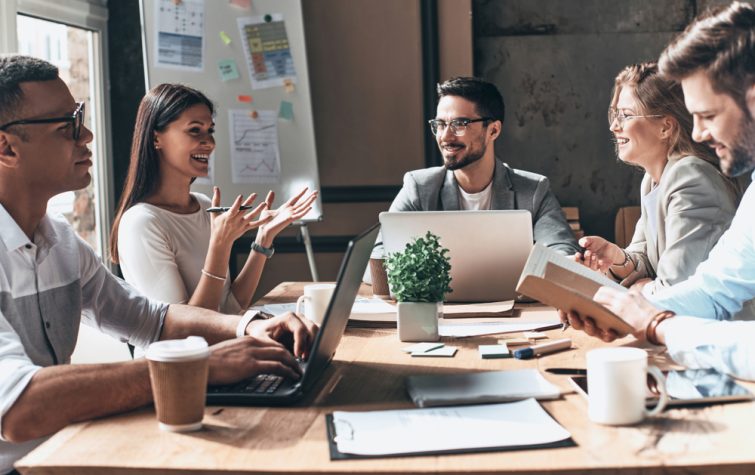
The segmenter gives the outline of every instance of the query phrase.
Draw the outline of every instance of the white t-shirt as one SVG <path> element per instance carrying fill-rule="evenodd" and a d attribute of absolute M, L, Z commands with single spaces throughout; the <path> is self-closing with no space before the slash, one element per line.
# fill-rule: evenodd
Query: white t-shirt
<path fill-rule="evenodd" d="M 199 211 L 188 214 L 178 214 L 147 203 L 136 204 L 123 214 L 118 231 L 118 244 L 120 264 L 125 280 L 149 297 L 166 303 L 187 303 L 200 281 L 210 239 L 211 228 L 210 215 L 204 210 L 211 205 L 211 200 L 203 194 L 192 193 L 199 203 Z M 219 310 L 226 313 L 239 313 L 242 309 L 230 291 L 230 278 L 225 282 Z"/>
<path fill-rule="evenodd" d="M 657 227 L 658 223 L 658 201 L 660 198 L 660 187 L 656 185 L 655 187 L 650 190 L 647 194 L 641 197 L 641 203 L 646 216 L 645 224 L 650 235 L 657 244 L 658 238 L 658 231 Z"/>
<path fill-rule="evenodd" d="M 492 180 L 487 187 L 480 192 L 471 194 L 466 192 L 459 186 L 460 206 L 462 210 L 490 210 L 492 198 Z"/>

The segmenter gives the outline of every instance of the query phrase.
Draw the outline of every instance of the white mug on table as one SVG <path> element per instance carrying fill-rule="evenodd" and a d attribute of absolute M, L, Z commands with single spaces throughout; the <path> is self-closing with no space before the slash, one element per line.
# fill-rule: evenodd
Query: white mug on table
<path fill-rule="evenodd" d="M 335 284 L 324 283 L 326 284 L 312 284 L 304 286 L 304 294 L 297 299 L 296 306 L 296 313 L 304 316 L 318 325 L 322 326 L 324 316 L 335 288 Z M 302 313 L 302 304 L 305 304 Z"/>
<path fill-rule="evenodd" d="M 628 425 L 638 423 L 646 417 L 659 414 L 666 406 L 668 399 L 665 383 L 665 378 L 659 368 L 648 364 L 647 352 L 638 348 L 603 348 L 590 351 L 586 354 L 587 366 L 588 411 L 590 421 L 608 425 Z M 657 405 L 650 411 L 646 410 L 647 382 L 648 374 L 655 378 L 660 395 Z"/>

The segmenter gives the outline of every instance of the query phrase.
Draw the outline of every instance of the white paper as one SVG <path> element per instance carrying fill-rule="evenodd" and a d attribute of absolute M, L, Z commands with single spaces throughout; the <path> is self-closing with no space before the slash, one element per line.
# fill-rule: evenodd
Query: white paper
<path fill-rule="evenodd" d="M 397 308 L 381 299 L 374 297 L 370 298 L 364 297 L 357 297 L 351 311 L 352 314 L 376 314 L 395 313 Z M 288 312 L 294 312 L 296 308 L 296 303 L 287 303 L 283 304 L 270 304 L 262 306 L 258 306 L 251 308 L 254 310 L 260 310 L 275 315 Z"/>
<path fill-rule="evenodd" d="M 237 184 L 260 183 L 280 183 L 281 176 L 280 155 L 278 139 L 277 118 L 277 111 L 259 110 L 256 118 L 252 118 L 249 110 L 237 109 L 230 109 L 229 113 L 230 141 L 230 149 L 232 169 L 232 183 Z"/>
<path fill-rule="evenodd" d="M 464 337 L 486 335 L 502 333 L 510 333 L 528 331 L 560 323 L 559 321 L 520 322 L 494 322 L 472 323 L 459 323 L 449 324 L 441 320 L 439 327 L 439 335 L 447 337 Z"/>
<path fill-rule="evenodd" d="M 157 0 L 155 4 L 155 29 L 157 37 L 155 44 L 154 62 L 157 67 L 195 71 L 204 71 L 204 47 L 205 43 L 204 26 L 204 0 L 183 0 L 177 4 L 170 0 Z"/>
<path fill-rule="evenodd" d="M 407 378 L 406 385 L 409 395 L 417 406 L 422 407 L 461 404 L 473 404 L 510 401 L 528 398 L 534 398 L 542 400 L 555 399 L 561 396 L 557 387 L 544 378 L 540 372 L 534 369 L 475 372 L 468 372 L 452 374 L 436 374 L 411 376 Z"/>
<path fill-rule="evenodd" d="M 271 14 L 269 22 L 265 21 L 265 16 L 246 17 L 237 19 L 250 78 L 252 89 L 257 89 L 283 86 L 287 80 L 296 84 L 296 74 L 285 24 L 282 14 Z"/>
<path fill-rule="evenodd" d="M 571 434 L 549 416 L 533 398 L 518 402 L 498 404 L 424 409 L 395 410 L 364 412 L 334 412 L 333 416 L 337 435 L 335 439 L 339 452 L 363 455 L 381 455 L 415 453 L 495 447 L 537 445 L 558 442 L 569 438 Z"/>

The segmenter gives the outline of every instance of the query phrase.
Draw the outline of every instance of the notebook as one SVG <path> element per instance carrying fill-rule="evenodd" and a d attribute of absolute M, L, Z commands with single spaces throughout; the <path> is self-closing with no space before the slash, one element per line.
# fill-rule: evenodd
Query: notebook
<path fill-rule="evenodd" d="M 424 236 L 428 230 L 439 236 L 441 244 L 450 251 L 452 293 L 445 295 L 448 302 L 489 302 L 509 300 L 516 298 L 515 286 L 533 245 L 532 218 L 529 212 L 524 210 L 501 210 L 497 211 L 434 211 L 384 212 L 379 215 L 382 231 L 383 245 L 387 254 L 400 251 L 414 238 Z"/>
<path fill-rule="evenodd" d="M 281 405 L 293 403 L 305 395 L 318 381 L 332 359 L 345 330 L 351 310 L 361 284 L 361 278 L 366 268 L 379 228 L 376 224 L 349 243 L 338 276 L 337 283 L 324 317 L 322 326 L 312 346 L 310 360 L 301 363 L 303 374 L 300 380 L 296 381 L 271 375 L 263 375 L 229 386 L 209 386 L 207 393 L 207 403 L 229 405 Z"/>
<path fill-rule="evenodd" d="M 419 407 L 465 404 L 474 404 L 513 401 L 529 398 L 535 398 L 539 400 L 547 400 L 559 398 L 561 394 L 558 388 L 544 378 L 540 372 L 534 369 L 524 369 L 522 370 L 473 372 L 469 372 L 454 374 L 436 374 L 409 376 L 406 381 L 406 389 L 413 402 Z"/>

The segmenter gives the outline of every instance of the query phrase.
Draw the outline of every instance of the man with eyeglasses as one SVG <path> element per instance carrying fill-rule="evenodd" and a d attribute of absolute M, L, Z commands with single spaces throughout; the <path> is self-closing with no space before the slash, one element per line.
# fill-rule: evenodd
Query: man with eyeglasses
<path fill-rule="evenodd" d="M 501 133 L 504 117 L 504 101 L 496 86 L 478 78 L 458 77 L 437 85 L 438 101 L 436 117 L 429 121 L 430 130 L 434 134 L 444 162 L 443 166 L 408 172 L 404 177 L 404 184 L 391 206 L 389 211 L 482 210 L 528 210 L 532 216 L 534 241 L 567 255 L 575 254 L 578 250 L 577 243 L 546 177 L 512 168 L 495 156 L 494 143 Z"/>
<path fill-rule="evenodd" d="M 141 348 L 158 339 L 174 339 L 194 335 L 203 336 L 211 345 L 209 380 L 211 384 L 230 384 L 265 372 L 298 378 L 301 372 L 294 356 L 306 358 L 317 328 L 291 313 L 268 320 L 251 321 L 248 316 L 226 315 L 187 305 L 169 305 L 147 299 L 109 272 L 91 248 L 76 236 L 68 222 L 46 214 L 47 202 L 53 195 L 86 187 L 90 181 L 92 132 L 84 125 L 84 104 L 75 102 L 54 65 L 38 59 L 18 55 L 0 57 L 0 474 L 12 472 L 14 462 L 49 436 L 70 423 L 122 412 L 149 404 L 152 397 L 146 360 L 96 365 L 69 365 L 81 321 Z M 293 352 L 279 341 L 293 342 Z"/>
<path fill-rule="evenodd" d="M 729 228 L 690 278 L 647 298 L 637 291 L 621 292 L 604 286 L 596 294 L 594 299 L 619 315 L 634 328 L 634 335 L 655 345 L 665 345 L 672 360 L 691 368 L 712 368 L 742 378 L 755 380 L 755 321 L 728 321 L 745 307 L 745 318 L 753 319 L 751 300 L 755 297 L 755 187 L 751 184 L 746 191 Z M 755 180 L 755 11 L 752 4 L 735 2 L 725 8 L 704 14 L 688 26 L 662 53 L 659 62 L 660 73 L 681 82 L 686 105 L 694 120 L 693 139 L 710 145 L 719 157 L 722 171 L 732 177 L 748 174 Z M 590 316 L 562 312 L 560 317 L 577 329 L 608 342 L 622 336 L 610 329 L 600 328 Z"/>

